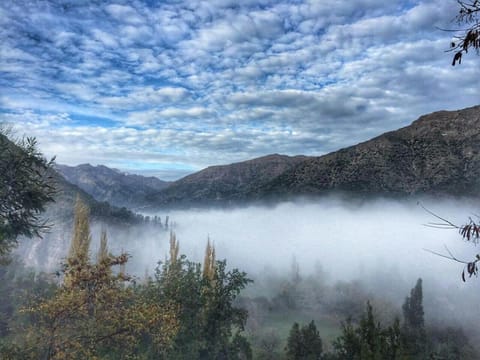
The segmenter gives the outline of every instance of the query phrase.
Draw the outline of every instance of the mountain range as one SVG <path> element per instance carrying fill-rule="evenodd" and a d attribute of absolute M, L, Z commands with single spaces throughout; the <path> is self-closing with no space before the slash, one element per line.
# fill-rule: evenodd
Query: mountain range
<path fill-rule="evenodd" d="M 274 201 L 299 196 L 312 196 L 336 192 L 354 195 L 406 196 L 427 194 L 432 195 L 475 196 L 480 187 L 480 105 L 456 111 L 441 111 L 422 116 L 410 125 L 395 131 L 385 133 L 368 141 L 321 156 L 290 156 L 275 154 L 228 165 L 212 166 L 170 183 L 153 178 L 147 178 L 137 175 L 127 175 L 104 166 L 81 165 L 76 167 L 58 166 L 58 171 L 69 181 L 75 184 L 100 201 L 107 201 L 120 206 L 146 206 L 152 208 L 163 208 L 221 204 L 225 205 L 256 201 L 270 200 Z"/>
<path fill-rule="evenodd" d="M 336 192 L 349 195 L 371 196 L 376 195 L 401 197 L 427 194 L 476 197 L 480 188 L 480 106 L 456 111 L 442 111 L 422 116 L 407 127 L 383 134 L 368 141 L 321 156 L 289 156 L 274 154 L 230 165 L 212 166 L 173 182 L 169 183 L 153 178 L 125 174 L 117 170 L 101 166 L 82 165 L 74 168 L 58 165 L 51 173 L 57 191 L 55 203 L 49 206 L 45 215 L 55 227 L 42 238 L 22 242 L 16 252 L 29 264 L 48 269 L 54 268 L 60 259 L 64 257 L 69 246 L 73 224 L 73 210 L 75 199 L 78 195 L 90 206 L 93 223 L 106 225 L 115 242 L 115 246 L 129 248 L 155 226 L 154 232 L 160 236 L 168 228 L 150 218 L 134 213 L 126 207 L 142 206 L 158 214 L 160 210 L 166 215 L 169 208 L 243 204 L 258 201 L 276 201 L 301 196 L 309 197 Z M 111 206 L 108 201 L 123 207 Z"/>
<path fill-rule="evenodd" d="M 126 173 L 116 169 L 112 169 L 102 165 L 94 166 L 88 164 L 84 164 L 73 167 L 71 166 L 57 164 L 56 169 L 67 181 L 77 186 L 94 197 L 97 201 L 107 202 L 114 206 L 132 208 L 140 207 L 146 203 L 149 196 L 162 190 L 168 186 L 169 182 L 163 181 L 155 177 L 147 177 Z"/>

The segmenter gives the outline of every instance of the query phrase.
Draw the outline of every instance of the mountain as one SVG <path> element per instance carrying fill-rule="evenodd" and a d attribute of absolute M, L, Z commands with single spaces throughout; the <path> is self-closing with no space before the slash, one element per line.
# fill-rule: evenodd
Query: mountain
<path fill-rule="evenodd" d="M 158 235 L 162 229 L 168 230 L 160 221 L 158 217 L 152 219 L 134 213 L 129 210 L 112 206 L 106 202 L 100 202 L 75 185 L 70 183 L 59 173 L 54 168 L 49 168 L 46 175 L 50 184 L 55 190 L 53 195 L 54 201 L 47 204 L 45 211 L 38 215 L 40 222 L 46 221 L 49 226 L 48 230 L 42 233 L 42 237 L 27 238 L 19 236 L 18 247 L 13 251 L 30 266 L 49 271 L 55 267 L 59 268 L 61 259 L 65 257 L 70 246 L 74 217 L 74 204 L 78 196 L 90 207 L 90 216 L 92 226 L 108 229 L 109 235 L 113 235 L 110 244 L 114 249 L 132 247 L 132 243 L 136 240 L 146 238 L 147 234 L 153 230 Z M 13 154 L 25 151 L 0 132 L 0 141 L 3 151 Z M 13 175 L 9 174 L 0 186 L 17 186 L 17 191 L 24 196 L 29 196 L 28 188 L 24 188 L 22 182 L 15 184 L 17 172 L 13 171 Z M 9 161 L 4 164 L 10 164 L 8 157 L 2 157 L 1 161 Z M 3 193 L 9 194 L 4 188 Z M 10 169 L 15 170 L 14 164 Z M 28 186 L 33 186 L 31 181 Z M 117 249 L 117 254 L 121 251 Z"/>
<path fill-rule="evenodd" d="M 370 195 L 405 196 L 415 194 L 468 195 L 475 196 L 480 188 L 480 105 L 456 111 L 441 111 L 422 116 L 409 126 L 383 134 L 368 141 L 318 157 L 272 155 L 230 165 L 210 167 L 174 182 L 151 198 L 151 207 L 157 207 L 202 204 L 225 204 L 242 201 L 277 199 L 300 195 L 307 196 L 336 192 Z"/>
<path fill-rule="evenodd" d="M 158 205 L 163 205 L 167 204 L 177 206 L 195 205 L 212 202 L 223 203 L 231 203 L 248 200 L 255 191 L 265 186 L 274 178 L 293 168 L 308 158 L 304 156 L 298 156 L 292 157 L 276 154 L 263 157 L 243 162 L 220 166 L 212 166 L 191 175 L 185 177 L 172 183 L 165 189 L 150 198 L 151 204 Z"/>
<path fill-rule="evenodd" d="M 366 142 L 331 153 L 324 156 L 307 159 L 296 167 L 283 173 L 259 190 L 259 196 L 284 194 L 299 195 L 318 194 L 333 190 L 344 192 L 389 195 L 431 194 L 436 195 L 476 195 L 480 187 L 480 105 L 457 111 L 441 111 L 422 116 L 409 126 L 379 136 Z"/>
<path fill-rule="evenodd" d="M 125 208 L 120 208 L 112 205 L 107 202 L 98 201 L 85 191 L 77 186 L 69 182 L 58 172 L 52 169 L 50 174 L 51 180 L 56 190 L 53 203 L 47 205 L 47 209 L 44 216 L 56 224 L 64 223 L 73 224 L 74 207 L 77 196 L 79 196 L 85 204 L 89 207 L 92 220 L 102 222 L 106 224 L 123 225 L 133 225 L 140 224 L 144 222 L 143 216 L 135 213 Z"/>
<path fill-rule="evenodd" d="M 61 174 L 51 167 L 47 167 L 46 179 L 50 185 L 54 190 L 52 194 L 54 201 L 46 204 L 44 213 L 37 215 L 44 218 L 51 219 L 50 223 L 71 225 L 73 221 L 74 205 L 77 197 L 81 198 L 85 204 L 89 205 L 92 220 L 100 221 L 106 224 L 123 225 L 130 225 L 141 224 L 147 220 L 141 215 L 136 214 L 124 208 L 115 207 L 106 202 L 100 202 L 96 200 L 90 195 L 75 185 L 68 182 Z M 18 144 L 8 139 L 7 136 L 0 132 L 0 141 L 2 145 L 2 150 L 7 154 L 13 154 L 7 157 L 2 157 L 1 161 L 7 161 L 2 164 L 8 166 L 14 171 L 8 175 L 0 186 L 5 186 L 3 193 L 7 195 L 12 187 L 15 191 L 30 202 L 34 202 L 38 197 L 33 199 L 29 194 L 29 186 L 33 188 L 37 183 L 29 177 L 29 182 L 25 181 L 18 181 L 17 177 L 22 175 L 21 166 L 26 167 L 33 167 L 32 173 L 36 173 L 41 176 L 38 168 L 35 168 L 35 163 L 26 162 L 21 156 L 15 156 L 14 153 L 19 155 L 28 151 L 36 151 L 29 147 L 34 145 L 34 141 L 25 141 L 31 145 L 25 146 L 20 140 Z M 6 206 L 9 205 L 7 200 Z"/>
<path fill-rule="evenodd" d="M 47 271 L 59 266 L 60 261 L 65 257 L 69 248 L 72 235 L 74 215 L 74 205 L 78 195 L 90 209 L 90 218 L 93 224 L 97 224 L 109 230 L 109 235 L 113 234 L 111 230 L 116 228 L 135 231 L 138 237 L 139 229 L 143 228 L 146 220 L 143 216 L 136 214 L 125 208 L 119 208 L 112 206 L 106 202 L 100 202 L 75 185 L 70 183 L 57 172 L 52 170 L 50 174 L 51 180 L 56 190 L 55 201 L 47 205 L 46 211 L 40 215 L 45 219 L 50 228 L 47 232 L 43 233 L 41 238 L 37 237 L 29 238 L 19 237 L 19 245 L 15 252 L 28 265 L 42 270 Z"/>
<path fill-rule="evenodd" d="M 127 174 L 115 169 L 112 169 L 102 165 L 97 166 L 93 166 L 89 164 L 83 164 L 78 166 L 72 167 L 64 165 L 56 165 L 56 169 L 71 183 L 76 185 L 99 201 L 105 201 L 115 206 L 131 208 L 140 207 L 145 204 L 147 200 L 151 195 L 159 192 L 167 187 L 170 183 L 154 177 L 145 177 L 138 175 Z"/>

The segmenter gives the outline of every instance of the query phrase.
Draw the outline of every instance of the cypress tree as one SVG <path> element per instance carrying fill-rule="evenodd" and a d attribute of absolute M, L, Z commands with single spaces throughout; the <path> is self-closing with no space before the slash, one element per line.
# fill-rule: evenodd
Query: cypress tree
<path fill-rule="evenodd" d="M 420 277 L 415 286 L 411 291 L 409 296 L 407 296 L 402 307 L 404 319 L 404 322 L 402 328 L 402 334 L 405 351 L 408 356 L 413 359 L 424 359 L 426 355 L 426 343 L 427 343 L 424 319 L 423 299 L 422 280 Z"/>

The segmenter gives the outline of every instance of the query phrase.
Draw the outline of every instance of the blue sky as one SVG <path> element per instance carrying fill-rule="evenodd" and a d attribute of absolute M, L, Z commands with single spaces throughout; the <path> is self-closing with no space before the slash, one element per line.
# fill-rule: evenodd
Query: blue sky
<path fill-rule="evenodd" d="M 446 53 L 452 35 L 437 28 L 455 28 L 456 2 L 452 0 L 400 1 L 369 0 L 347 1 L 328 0 L 304 1 L 259 0 L 161 1 L 77 1 L 73 0 L 37 1 L 5 0 L 0 3 L 0 121 L 13 124 L 18 133 L 37 137 L 42 151 L 49 156 L 57 155 L 57 162 L 72 165 L 83 163 L 100 164 L 171 180 L 211 165 L 231 163 L 273 153 L 321 155 L 409 124 L 422 114 L 444 109 L 458 109 L 480 103 L 480 58 L 470 53 L 460 66 L 451 67 L 451 53 Z"/>

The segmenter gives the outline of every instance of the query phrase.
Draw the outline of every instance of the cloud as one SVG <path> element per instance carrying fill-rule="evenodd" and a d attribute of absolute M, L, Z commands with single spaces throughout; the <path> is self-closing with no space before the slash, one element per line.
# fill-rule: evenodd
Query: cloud
<path fill-rule="evenodd" d="M 160 88 L 146 87 L 144 88 L 133 88 L 128 94 L 124 96 L 106 97 L 99 99 L 99 102 L 104 105 L 109 107 L 125 109 L 137 108 L 141 106 L 153 106 L 165 104 L 181 100 L 188 96 L 188 92 L 186 89 L 178 87 L 166 87 Z"/>
<path fill-rule="evenodd" d="M 29 121 L 16 121 L 20 130 L 41 137 L 45 151 L 59 151 L 58 156 L 66 161 L 116 163 L 115 155 L 126 158 L 141 171 L 149 171 L 138 165 L 172 157 L 166 163 L 184 164 L 184 169 L 198 169 L 204 166 L 241 160 L 272 153 L 320 155 L 408 124 L 422 114 L 437 110 L 461 108 L 478 104 L 480 70 L 473 55 L 459 67 L 451 68 L 451 54 L 445 53 L 451 34 L 440 31 L 435 27 L 449 27 L 457 4 L 448 2 L 363 0 L 352 2 L 320 1 L 203 1 L 151 3 L 145 1 L 105 2 L 60 3 L 52 1 L 36 3 L 7 0 L 0 4 L 2 26 L 0 68 L 3 75 L 0 79 L 0 121 L 28 114 Z M 39 123 L 68 114 L 60 129 L 55 121 L 43 127 L 23 127 L 35 116 Z M 80 156 L 70 154 L 69 140 L 51 134 L 76 137 Z M 93 130 L 98 134 L 98 141 L 89 140 Z M 124 137 L 125 128 L 132 134 Z"/>
<path fill-rule="evenodd" d="M 140 15 L 133 7 L 126 5 L 110 4 L 105 7 L 106 12 L 118 21 L 136 25 L 143 24 L 144 20 Z"/>

